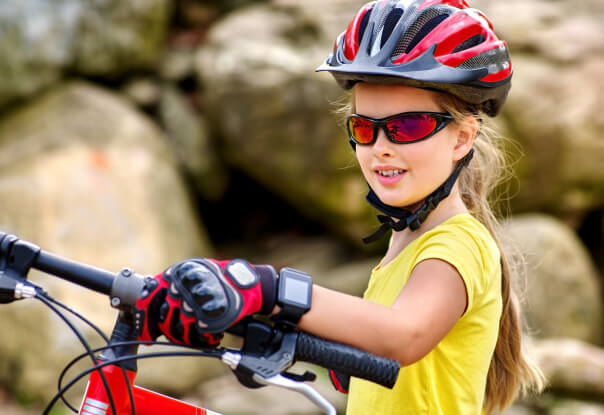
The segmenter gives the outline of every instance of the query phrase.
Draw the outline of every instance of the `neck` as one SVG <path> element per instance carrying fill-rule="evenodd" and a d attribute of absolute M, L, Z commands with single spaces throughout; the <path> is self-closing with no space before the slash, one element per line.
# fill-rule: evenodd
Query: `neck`
<path fill-rule="evenodd" d="M 393 232 L 393 242 L 399 240 L 403 241 L 405 240 L 409 242 L 424 233 L 432 229 L 453 216 L 464 213 L 469 213 L 461 198 L 457 185 L 455 185 L 452 190 L 450 195 L 441 201 L 433 211 L 427 216 L 425 220 L 417 230 L 411 231 L 409 228 L 399 232 Z M 421 202 L 404 208 L 414 212 L 421 204 Z"/>

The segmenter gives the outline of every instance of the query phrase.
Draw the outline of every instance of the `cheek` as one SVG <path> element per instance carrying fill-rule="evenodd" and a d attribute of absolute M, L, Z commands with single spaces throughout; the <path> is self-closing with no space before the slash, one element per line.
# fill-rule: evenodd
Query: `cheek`
<path fill-rule="evenodd" d="M 371 155 L 367 147 L 357 146 L 356 149 L 355 154 L 358 162 L 364 174 L 366 171 L 366 169 L 369 169 L 369 163 L 371 159 Z"/>
<path fill-rule="evenodd" d="M 406 154 L 406 159 L 412 171 L 419 175 L 425 180 L 437 182 L 446 179 L 451 170 L 451 165 L 450 156 L 442 145 L 438 145 L 436 140 L 432 142 L 427 140 L 416 145 L 411 145 Z"/>

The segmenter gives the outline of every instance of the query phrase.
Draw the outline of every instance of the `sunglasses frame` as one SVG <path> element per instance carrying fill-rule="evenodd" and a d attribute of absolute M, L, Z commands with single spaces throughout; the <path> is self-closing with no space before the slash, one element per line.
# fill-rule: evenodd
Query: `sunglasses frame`
<path fill-rule="evenodd" d="M 396 144 L 409 144 L 418 142 L 426 139 L 436 134 L 454 119 L 452 115 L 446 112 L 413 111 L 400 113 L 379 119 L 376 119 L 358 114 L 352 114 L 347 117 L 346 121 L 346 125 L 350 141 L 356 144 L 365 146 L 372 145 L 376 142 L 379 128 L 383 129 L 388 140 Z M 387 127 L 387 122 L 393 119 L 409 115 L 419 115 L 417 114 L 433 116 L 437 123 L 434 129 L 428 134 L 420 138 L 410 141 L 398 141 L 389 134 Z M 373 129 L 373 136 L 371 141 L 367 143 L 358 142 L 353 135 L 350 126 L 350 120 L 354 117 L 358 117 L 371 122 Z"/>

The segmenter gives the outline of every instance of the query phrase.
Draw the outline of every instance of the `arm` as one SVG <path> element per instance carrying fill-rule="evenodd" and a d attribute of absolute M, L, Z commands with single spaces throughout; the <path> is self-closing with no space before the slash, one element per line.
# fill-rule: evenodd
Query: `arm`
<path fill-rule="evenodd" d="M 414 269 L 407 283 L 390 308 L 366 300 L 317 286 L 313 287 L 312 309 L 302 317 L 299 325 L 301 329 L 322 337 L 354 346 L 375 354 L 397 360 L 404 365 L 408 365 L 420 359 L 437 345 L 453 327 L 464 312 L 467 305 L 466 291 L 464 283 L 456 268 L 444 261 L 436 259 L 428 259 L 418 264 Z"/>
<path fill-rule="evenodd" d="M 312 293 L 312 307 L 297 324 L 301 329 L 330 340 L 351 345 L 377 355 L 394 359 L 406 365 L 417 361 L 431 350 L 455 324 L 466 308 L 466 291 L 462 278 L 454 267 L 442 260 L 428 259 L 419 263 L 414 269 L 407 283 L 391 307 L 385 307 L 363 299 L 315 286 Z M 153 338 L 162 333 L 174 341 L 213 347 L 220 341 L 222 329 L 233 325 L 244 316 L 275 309 L 274 289 L 276 278 L 274 271 L 260 275 L 243 260 L 223 261 L 197 259 L 176 264 L 150 282 L 137 302 L 137 325 L 142 330 L 141 339 Z"/>

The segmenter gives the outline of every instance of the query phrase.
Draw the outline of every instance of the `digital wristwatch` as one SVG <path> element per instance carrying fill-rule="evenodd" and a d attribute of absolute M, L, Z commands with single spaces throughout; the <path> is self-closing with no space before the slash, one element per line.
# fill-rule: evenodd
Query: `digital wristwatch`
<path fill-rule="evenodd" d="M 289 323 L 296 325 L 300 319 L 311 307 L 312 285 L 312 279 L 310 275 L 299 270 L 285 267 L 281 269 L 279 275 L 277 295 L 277 305 L 282 309 L 275 317 L 275 321 Z"/>

